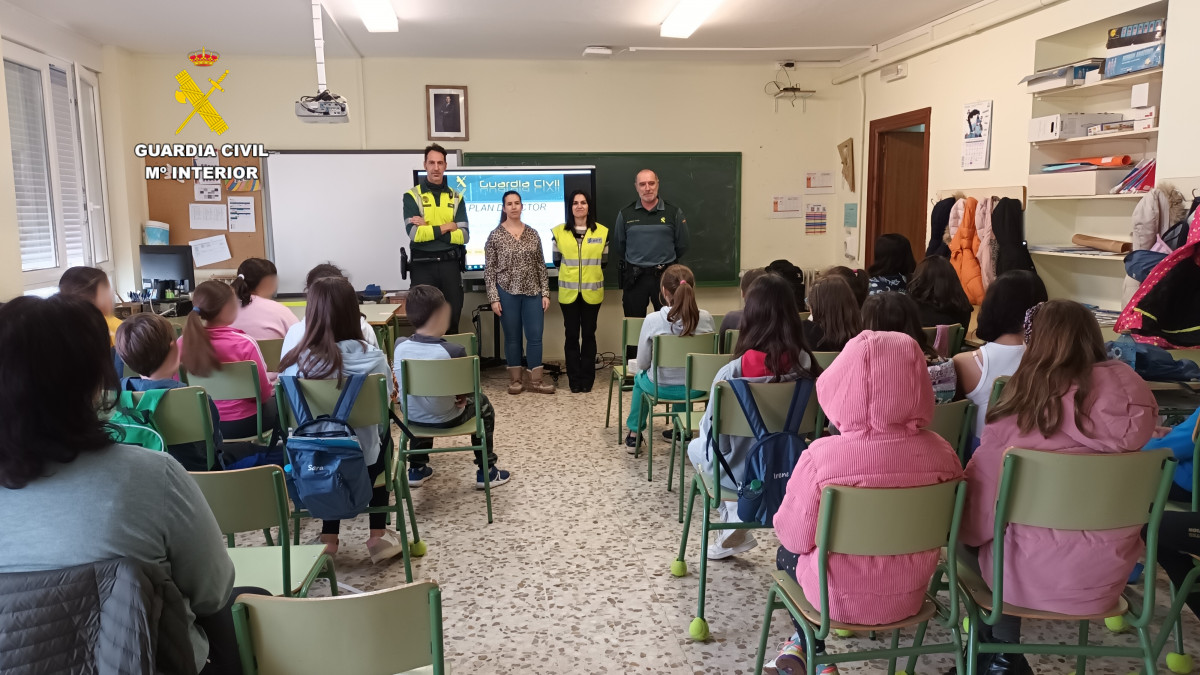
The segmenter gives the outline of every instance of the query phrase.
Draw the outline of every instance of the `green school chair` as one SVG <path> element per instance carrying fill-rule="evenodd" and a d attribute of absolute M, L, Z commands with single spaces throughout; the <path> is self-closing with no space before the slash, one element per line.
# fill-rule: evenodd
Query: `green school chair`
<path fill-rule="evenodd" d="M 807 311 L 800 311 L 799 314 L 802 321 L 809 320 L 811 316 L 811 312 Z"/>
<path fill-rule="evenodd" d="M 961 400 L 952 402 L 935 405 L 933 419 L 925 429 L 936 433 L 947 441 L 955 450 L 961 463 L 965 465 L 965 454 L 971 439 L 971 422 L 975 419 L 976 407 L 969 400 Z"/>
<path fill-rule="evenodd" d="M 279 364 L 283 356 L 282 352 L 283 338 L 279 339 L 266 339 L 257 341 L 259 349 L 262 354 L 266 367 L 269 372 L 279 372 Z"/>
<path fill-rule="evenodd" d="M 841 352 L 829 351 L 816 351 L 814 355 L 818 364 L 822 370 L 826 369 L 831 365 L 834 360 Z"/>
<path fill-rule="evenodd" d="M 241 663 L 245 675 L 324 675 L 328 673 L 399 673 L 403 675 L 442 675 L 449 672 L 443 655 L 443 631 L 440 589 L 435 581 L 425 580 L 393 588 L 339 597 L 300 600 L 247 594 L 240 596 L 232 609 Z M 297 650 L 296 639 L 298 635 L 320 636 L 322 649 Z"/>
<path fill-rule="evenodd" d="M 714 332 L 718 332 L 726 314 L 709 314 L 712 318 L 713 322 L 713 328 Z"/>
<path fill-rule="evenodd" d="M 415 531 L 415 520 L 411 495 L 405 490 L 407 486 L 396 479 L 396 460 L 389 413 L 391 403 L 387 390 L 386 375 L 370 374 L 367 378 L 350 414 L 349 424 L 353 427 L 379 425 L 381 436 L 381 453 L 384 459 L 384 470 L 376 479 L 374 487 L 382 486 L 395 497 L 395 505 L 367 507 L 362 513 L 386 513 L 389 519 L 394 518 L 401 540 L 407 581 L 412 582 L 411 557 L 424 555 L 427 546 L 422 542 L 408 540 L 404 521 L 406 505 Z M 336 380 L 314 380 L 301 378 L 297 380 L 313 418 L 332 414 L 341 391 Z M 296 417 L 281 383 L 275 385 L 285 452 L 287 435 L 297 427 Z M 299 544 L 300 521 L 312 516 L 306 509 L 292 512 L 294 544 Z"/>
<path fill-rule="evenodd" d="M 248 469 L 213 472 L 194 472 L 190 474 L 198 485 L 228 542 L 228 553 L 235 566 L 235 586 L 251 586 L 266 589 L 273 595 L 306 597 L 312 583 L 319 577 L 329 580 L 332 595 L 337 595 L 338 591 L 333 561 L 321 544 L 297 546 L 289 542 L 287 495 L 282 468 L 275 466 L 260 466 Z M 260 529 L 267 533 L 267 546 L 234 548 L 234 533 Z M 280 543 L 276 546 L 271 540 L 268 530 L 278 526 Z"/>
<path fill-rule="evenodd" d="M 989 410 L 998 402 L 1002 394 L 1003 390 L 1010 378 L 1010 376 L 1001 376 L 994 381 L 991 393 L 989 397 Z M 979 430 L 981 436 L 982 430 Z"/>
<path fill-rule="evenodd" d="M 490 473 L 486 443 L 486 434 L 480 408 L 481 391 L 479 361 L 477 355 L 463 358 L 431 360 L 401 359 L 400 388 L 406 394 L 400 398 L 401 415 L 412 433 L 418 437 L 437 438 L 471 435 L 480 438 L 480 443 L 447 447 L 437 447 L 414 451 L 410 449 L 410 438 L 402 433 L 398 459 L 398 469 L 403 490 L 409 501 L 411 511 L 411 495 L 409 490 L 406 466 L 409 454 L 430 454 L 463 451 L 481 451 L 488 524 L 493 522 Z M 473 393 L 474 417 L 461 425 L 451 428 L 432 427 L 412 422 L 409 417 L 409 396 L 453 396 Z M 412 519 L 413 538 L 419 542 L 415 513 Z"/>
<path fill-rule="evenodd" d="M 622 431 L 624 418 L 622 411 L 622 392 L 633 391 L 633 381 L 635 373 L 629 370 L 624 357 L 629 346 L 637 347 L 644 318 L 638 318 L 624 317 L 622 325 L 622 346 L 618 356 L 621 362 L 613 365 L 610 374 L 608 398 L 605 427 L 610 426 L 614 384 L 618 386 L 617 397 L 618 418 L 617 431 L 617 444 L 621 445 L 623 438 Z"/>
<path fill-rule="evenodd" d="M 693 396 L 677 399 L 666 398 L 660 391 L 658 384 L 658 373 L 660 368 L 686 368 L 688 354 L 717 354 L 717 335 L 712 333 L 688 336 L 660 335 L 654 336 L 651 363 L 654 385 L 653 391 L 643 392 L 642 404 L 647 410 L 646 420 L 642 428 L 637 430 L 638 435 L 646 429 L 648 466 L 647 480 L 652 482 L 654 433 L 654 419 L 660 417 L 670 423 L 676 413 L 671 411 L 671 406 L 675 404 L 685 405 L 690 400 L 706 400 L 707 390 Z M 669 404 L 666 412 L 654 412 L 654 406 Z M 635 459 L 639 453 L 640 443 L 635 445 Z"/>
<path fill-rule="evenodd" d="M 993 585 L 990 589 L 978 573 L 960 559 L 958 566 L 958 580 L 969 620 L 966 661 L 969 675 L 974 675 L 977 654 L 1004 652 L 1076 656 L 1075 674 L 1085 675 L 1087 657 L 1116 656 L 1142 658 L 1147 674 L 1156 672 L 1156 661 L 1195 577 L 1195 571 L 1178 594 L 1158 639 L 1151 640 L 1149 625 L 1155 616 L 1155 573 L 1144 574 L 1141 607 L 1122 594 L 1108 610 L 1092 615 L 1068 615 L 1021 607 L 1004 602 L 1005 534 L 1009 524 L 1077 531 L 1100 531 L 1148 525 L 1145 554 L 1147 570 L 1155 570 L 1158 529 L 1176 464 L 1169 450 L 1086 455 L 1012 449 L 1005 454 L 997 501 L 992 547 Z M 1002 614 L 1041 620 L 1074 622 L 1079 626 L 1077 645 L 1021 643 L 1017 644 L 981 643 L 977 626 L 997 624 Z M 1120 617 L 1138 636 L 1137 646 L 1088 645 L 1089 621 Z"/>
<path fill-rule="evenodd" d="M 461 333 L 457 334 L 451 334 L 443 336 L 447 342 L 458 344 L 465 348 L 468 356 L 478 356 L 477 339 L 475 333 Z"/>
<path fill-rule="evenodd" d="M 687 450 L 684 444 L 697 435 L 703 411 L 693 411 L 693 403 L 706 403 L 718 372 L 732 360 L 730 354 L 688 354 L 686 358 L 685 379 L 687 385 L 685 411 L 681 413 L 673 413 L 672 420 L 673 430 L 667 488 L 670 492 L 674 470 L 677 445 L 681 452 L 679 463 L 679 522 L 683 523 L 685 458 Z M 692 396 L 693 392 L 704 391 L 703 396 Z"/>
<path fill-rule="evenodd" d="M 257 364 L 251 360 L 221 364 L 221 368 L 214 370 L 207 376 L 189 373 L 186 380 L 189 385 L 202 387 L 213 401 L 254 399 L 256 405 L 257 432 L 255 436 L 237 439 L 225 438 L 224 442 L 251 442 L 261 445 L 269 443 L 272 429 L 263 430 L 263 402 L 264 394 L 261 390 Z"/>
<path fill-rule="evenodd" d="M 691 486 L 678 555 L 670 566 L 672 576 L 683 577 L 688 573 L 685 557 L 695 498 L 703 492 L 702 507 L 698 604 L 697 615 L 690 624 L 689 633 L 694 640 L 705 641 L 710 636 L 709 626 L 704 616 L 707 570 L 709 533 L 718 530 L 749 529 L 766 529 L 772 526 L 756 523 L 710 523 L 710 513 L 719 507 L 721 501 L 736 502 L 738 494 L 721 485 L 721 463 L 714 458 L 711 473 L 707 473 L 700 467 L 696 466 Z M 713 425 L 712 429 L 714 452 L 718 451 L 720 436 L 753 437 L 753 432 L 728 382 L 717 382 L 713 391 Z M 751 383 L 750 388 L 768 431 L 774 432 L 782 430 L 791 403 L 796 381 L 776 383 Z M 817 398 L 815 393 L 810 397 L 800 428 L 801 435 L 813 432 L 817 429 Z"/>
<path fill-rule="evenodd" d="M 960 352 L 966 336 L 966 328 L 959 324 L 953 324 L 948 326 L 949 330 L 949 336 L 948 355 L 952 357 Z M 936 338 L 937 326 L 932 327 L 924 327 L 923 330 L 931 347 L 932 347 Z"/>
<path fill-rule="evenodd" d="M 206 448 L 207 466 L 210 471 L 217 465 L 211 413 L 207 396 L 202 388 L 195 386 L 168 390 L 163 396 L 154 412 L 153 422 L 167 446 L 188 443 L 204 442 Z M 144 392 L 131 392 L 135 404 L 140 400 Z"/>
<path fill-rule="evenodd" d="M 774 571 L 759 641 L 754 674 L 761 675 L 774 611 L 784 608 L 802 627 L 807 648 L 806 663 L 815 670 L 826 664 L 888 658 L 888 675 L 895 675 L 897 658 L 909 656 L 906 672 L 912 673 L 917 655 L 943 653 L 954 654 L 958 672 L 965 673 L 962 657 L 955 570 L 957 537 L 965 501 L 966 483 L 960 480 L 927 486 L 908 488 L 860 488 L 828 486 L 822 490 L 816 543 L 818 552 L 819 608 L 810 603 L 800 586 L 785 571 Z M 922 605 L 915 615 L 886 625 L 854 625 L 830 620 L 827 580 L 829 554 L 881 556 L 899 555 L 944 548 L 950 565 L 936 571 Z M 818 655 L 814 653 L 815 640 L 824 640 L 834 631 L 874 632 L 891 630 L 891 647 Z M 935 620 L 953 634 L 950 643 L 922 644 L 929 621 Z M 912 647 L 899 647 L 900 629 L 917 626 Z M 949 576 L 949 602 L 943 602 L 937 595 L 943 573 Z"/>
<path fill-rule="evenodd" d="M 740 334 L 740 330 L 735 330 L 731 329 L 726 331 L 723 337 L 721 352 L 727 354 L 733 354 L 736 350 L 738 340 Z"/>

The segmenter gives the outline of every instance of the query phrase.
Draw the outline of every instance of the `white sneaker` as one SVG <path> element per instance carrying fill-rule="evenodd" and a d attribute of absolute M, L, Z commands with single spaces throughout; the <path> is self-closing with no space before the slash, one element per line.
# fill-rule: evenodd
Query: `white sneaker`
<path fill-rule="evenodd" d="M 729 537 L 723 541 L 719 541 L 708 546 L 708 559 L 713 560 L 719 560 L 724 559 L 749 551 L 757 546 L 757 542 L 753 535 L 743 530 L 730 532 L 745 532 L 744 536 L 739 543 L 735 538 L 732 542 Z"/>
<path fill-rule="evenodd" d="M 367 545 L 368 552 L 372 563 L 375 564 L 399 555 L 403 552 L 402 543 L 398 533 L 390 529 L 384 531 L 378 542 L 373 544 L 369 543 Z"/>

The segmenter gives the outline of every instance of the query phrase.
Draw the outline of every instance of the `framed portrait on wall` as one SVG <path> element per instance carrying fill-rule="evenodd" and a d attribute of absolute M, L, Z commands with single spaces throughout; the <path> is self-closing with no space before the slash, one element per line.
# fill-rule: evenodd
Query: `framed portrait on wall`
<path fill-rule="evenodd" d="M 456 140 L 469 141 L 468 124 L 467 86 L 457 86 L 426 85 L 428 140 Z"/>

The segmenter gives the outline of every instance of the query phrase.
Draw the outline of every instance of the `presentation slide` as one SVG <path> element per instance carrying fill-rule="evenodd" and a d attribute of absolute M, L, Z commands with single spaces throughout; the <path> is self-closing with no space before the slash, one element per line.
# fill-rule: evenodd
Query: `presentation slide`
<path fill-rule="evenodd" d="M 552 268 L 552 229 L 565 221 L 567 214 L 566 199 L 572 191 L 579 189 L 594 196 L 594 168 L 482 168 L 473 169 L 456 169 L 445 172 L 448 185 L 463 193 L 471 235 L 467 248 L 467 270 L 483 270 L 485 265 L 484 247 L 489 235 L 499 225 L 503 211 L 502 197 L 506 191 L 516 191 L 521 195 L 523 206 L 522 220 L 540 235 L 546 265 Z M 425 171 L 420 171 L 417 178 L 424 178 Z"/>

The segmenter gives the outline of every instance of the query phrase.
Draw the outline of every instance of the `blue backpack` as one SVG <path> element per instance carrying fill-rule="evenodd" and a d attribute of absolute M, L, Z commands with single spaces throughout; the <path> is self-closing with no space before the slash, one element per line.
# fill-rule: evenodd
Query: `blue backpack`
<path fill-rule="evenodd" d="M 290 462 L 285 468 L 289 491 L 297 509 L 306 509 L 313 517 L 328 520 L 350 519 L 363 512 L 368 506 L 372 493 L 372 487 L 362 449 L 354 430 L 347 421 L 366 378 L 366 375 L 349 375 L 346 379 L 332 414 L 314 418 L 294 376 L 283 376 L 279 378 L 298 426 L 287 440 L 286 447 Z"/>
<path fill-rule="evenodd" d="M 725 472 L 738 483 L 738 495 L 737 510 L 739 519 L 746 523 L 755 522 L 769 526 L 784 497 L 788 480 L 807 444 L 806 440 L 799 432 L 814 386 L 813 379 L 802 379 L 797 381 L 783 429 L 777 432 L 768 431 L 753 396 L 749 381 L 734 378 L 728 382 L 754 434 L 755 442 L 748 453 L 742 478 L 739 482 L 719 448 L 716 454 Z"/>

